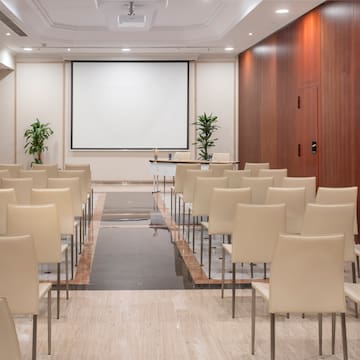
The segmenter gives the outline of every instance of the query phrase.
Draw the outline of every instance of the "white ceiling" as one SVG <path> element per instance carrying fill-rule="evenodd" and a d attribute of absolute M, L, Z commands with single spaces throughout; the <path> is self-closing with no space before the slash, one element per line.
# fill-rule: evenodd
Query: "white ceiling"
<path fill-rule="evenodd" d="M 31 56 L 59 55 L 63 58 L 71 58 L 85 56 L 105 56 L 122 54 L 122 48 L 131 48 L 131 54 L 154 55 L 190 55 L 197 56 L 226 54 L 224 48 L 228 46 L 234 47 L 233 55 L 239 53 L 325 1 L 325 0 L 145 0 L 133 0 L 133 15 L 128 15 L 130 8 L 130 0 L 0 0 L 0 11 L 21 29 L 28 36 L 19 36 L 0 20 L 0 42 L 19 55 L 24 55 L 24 46 L 33 48 Z M 289 13 L 280 15 L 274 12 L 280 8 L 289 8 Z M 11 36 L 5 36 L 9 31 Z"/>

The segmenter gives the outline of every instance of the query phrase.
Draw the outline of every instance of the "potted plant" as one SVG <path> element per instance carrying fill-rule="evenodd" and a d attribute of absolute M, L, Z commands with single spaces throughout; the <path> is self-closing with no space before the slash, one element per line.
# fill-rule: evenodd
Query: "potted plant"
<path fill-rule="evenodd" d="M 210 160 L 210 155 L 208 151 L 209 148 L 215 146 L 215 142 L 219 139 L 215 138 L 212 138 L 214 132 L 220 127 L 216 125 L 219 117 L 212 115 L 212 112 L 209 116 L 205 113 L 197 117 L 199 118 L 193 124 L 197 126 L 197 136 L 196 143 L 199 149 L 199 158 L 203 160 Z"/>
<path fill-rule="evenodd" d="M 28 154 L 34 155 L 34 163 L 42 163 L 41 155 L 45 151 L 49 149 L 45 144 L 47 139 L 53 134 L 53 130 L 49 127 L 49 123 L 41 123 L 38 118 L 36 121 L 30 125 L 30 128 L 26 129 L 24 133 L 25 141 L 24 150 L 25 148 L 25 153 L 30 153 Z"/>

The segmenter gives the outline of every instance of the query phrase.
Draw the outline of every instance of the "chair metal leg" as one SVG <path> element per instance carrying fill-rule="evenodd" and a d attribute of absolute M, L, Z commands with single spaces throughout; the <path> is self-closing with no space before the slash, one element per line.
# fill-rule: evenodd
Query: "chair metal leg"
<path fill-rule="evenodd" d="M 225 250 L 223 246 L 222 249 L 222 271 L 221 276 L 222 274 L 221 281 L 221 298 L 224 298 L 224 280 L 225 264 Z"/>
<path fill-rule="evenodd" d="M 271 360 L 275 360 L 275 315 L 276 314 L 272 313 L 270 315 L 270 344 Z"/>
<path fill-rule="evenodd" d="M 250 264 L 251 278 L 255 277 L 254 276 L 253 269 L 254 265 L 255 264 L 251 263 Z"/>
<path fill-rule="evenodd" d="M 251 315 L 251 354 L 254 355 L 255 353 L 255 325 L 256 307 L 256 291 L 253 287 L 252 289 L 252 296 Z"/>
<path fill-rule="evenodd" d="M 235 290 L 236 274 L 236 265 L 234 262 L 232 265 L 232 318 L 235 318 L 235 296 L 236 288 Z"/>
<path fill-rule="evenodd" d="M 190 244 L 190 222 L 191 214 L 190 207 L 189 205 L 188 212 L 188 221 L 187 232 L 187 236 L 188 244 Z"/>
<path fill-rule="evenodd" d="M 356 283 L 356 273 L 355 262 L 352 262 L 352 275 L 353 283 Z"/>
<path fill-rule="evenodd" d="M 347 342 L 346 325 L 346 320 L 345 313 L 341 313 L 341 318 L 342 336 L 343 354 L 343 358 L 344 360 L 348 360 L 348 355 Z"/>
<path fill-rule="evenodd" d="M 180 230 L 181 218 L 181 211 L 180 213 L 181 207 L 181 199 L 179 196 L 178 203 L 178 216 L 179 228 Z"/>
<path fill-rule="evenodd" d="M 267 276 L 266 263 L 264 263 L 264 278 L 265 280 Z"/>
<path fill-rule="evenodd" d="M 360 277 L 360 261 L 359 256 L 356 256 L 357 270 L 358 277 Z"/>
<path fill-rule="evenodd" d="M 212 239 L 212 235 L 209 234 L 208 236 L 209 238 L 209 250 L 208 259 L 209 263 L 208 266 L 208 270 L 209 274 L 208 275 L 209 279 L 211 279 L 211 253 Z"/>
<path fill-rule="evenodd" d="M 60 263 L 57 263 L 57 319 L 61 318 L 60 317 Z"/>
<path fill-rule="evenodd" d="M 184 235 L 185 227 L 185 203 L 183 200 L 183 221 L 182 225 L 183 227 L 183 231 L 182 231 Z"/>
<path fill-rule="evenodd" d="M 193 222 L 192 231 L 193 229 L 192 234 L 192 249 L 194 254 L 195 252 L 195 220 L 193 215 Z"/>
<path fill-rule="evenodd" d="M 66 298 L 68 301 L 69 297 L 69 280 L 68 257 L 68 248 L 66 248 L 65 253 L 65 267 L 66 283 Z"/>
<path fill-rule="evenodd" d="M 78 266 L 78 243 L 79 239 L 78 226 L 76 223 L 74 226 L 75 242 L 75 266 Z"/>
<path fill-rule="evenodd" d="M 83 221 L 81 216 L 79 220 L 79 231 L 80 235 L 79 248 L 79 252 L 81 255 L 82 251 L 83 237 L 84 237 L 83 230 L 83 223 L 82 225 Z"/>
<path fill-rule="evenodd" d="M 332 343 L 331 347 L 333 356 L 335 353 L 335 341 L 336 325 L 336 313 L 332 313 Z"/>
<path fill-rule="evenodd" d="M 172 218 L 173 212 L 173 190 L 171 187 L 170 191 L 171 190 L 170 196 L 171 204 L 170 208 L 171 212 L 170 213 Z"/>
<path fill-rule="evenodd" d="M 175 191 L 174 194 L 174 220 L 176 224 L 177 218 L 177 199 Z"/>
<path fill-rule="evenodd" d="M 51 355 L 51 287 L 48 292 L 48 311 L 47 309 L 48 315 L 47 313 L 48 317 L 48 355 Z"/>
<path fill-rule="evenodd" d="M 200 241 L 201 239 L 200 248 L 200 266 L 203 266 L 203 240 L 204 232 L 204 228 L 201 224 L 201 230 Z"/>
<path fill-rule="evenodd" d="M 319 345 L 319 355 L 322 356 L 322 313 L 319 313 L 318 316 L 318 329 Z"/>
<path fill-rule="evenodd" d="M 71 279 L 75 278 L 74 277 L 74 235 L 72 234 L 70 234 L 70 236 L 71 242 L 70 240 L 71 248 Z"/>
<path fill-rule="evenodd" d="M 33 329 L 32 346 L 32 360 L 36 360 L 37 354 L 37 315 L 35 314 L 33 314 Z"/>

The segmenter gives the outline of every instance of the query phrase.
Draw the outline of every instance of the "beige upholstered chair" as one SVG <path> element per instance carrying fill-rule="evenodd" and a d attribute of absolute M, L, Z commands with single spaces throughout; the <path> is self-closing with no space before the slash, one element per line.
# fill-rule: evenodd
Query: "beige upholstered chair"
<path fill-rule="evenodd" d="M 19 177 L 19 172 L 23 167 L 23 165 L 19 164 L 0 164 L 0 170 L 8 170 L 10 175 L 10 177 L 15 178 Z"/>
<path fill-rule="evenodd" d="M 355 186 L 351 187 L 341 187 L 337 188 L 323 187 L 319 187 L 317 191 L 315 202 L 319 204 L 335 204 L 354 203 L 354 234 L 357 235 L 358 233 L 357 208 L 357 200 L 358 188 Z"/>
<path fill-rule="evenodd" d="M 10 176 L 10 174 L 8 170 L 6 169 L 2 169 L 4 170 L 0 170 L 0 188 L 2 183 L 2 178 L 9 178 Z"/>
<path fill-rule="evenodd" d="M 21 360 L 21 353 L 15 326 L 7 301 L 5 297 L 0 297 L 0 351 L 0 359 Z"/>
<path fill-rule="evenodd" d="M 286 204 L 286 232 L 292 234 L 300 234 L 302 229 L 305 209 L 305 187 L 294 188 L 269 187 L 267 192 L 266 203 L 269 204 L 277 204 L 282 203 Z"/>
<path fill-rule="evenodd" d="M 6 235 L 7 231 L 7 214 L 8 204 L 16 204 L 16 199 L 15 190 L 11 188 L 12 189 L 0 189 L 0 235 Z"/>
<path fill-rule="evenodd" d="M 208 220 L 207 222 L 201 222 L 201 239 L 200 260 L 200 264 L 203 265 L 203 230 L 207 229 L 209 238 L 208 251 L 208 259 L 209 263 L 208 268 L 208 275 L 211 279 L 211 255 L 212 235 L 231 235 L 233 228 L 233 222 L 237 203 L 251 203 L 251 189 L 249 188 L 228 189 L 224 188 L 214 188 L 211 195 L 209 195 L 210 201 L 209 205 Z"/>
<path fill-rule="evenodd" d="M 242 178 L 245 177 L 250 177 L 251 175 L 251 170 L 224 170 L 224 172 L 223 176 L 226 176 L 228 179 L 228 187 L 231 188 L 240 188 L 242 185 Z"/>
<path fill-rule="evenodd" d="M 278 187 L 282 185 L 283 180 L 287 175 L 287 171 L 289 171 L 285 168 L 286 169 L 259 169 L 258 176 L 261 177 L 273 177 L 273 186 Z"/>
<path fill-rule="evenodd" d="M 191 160 L 191 152 L 189 151 L 178 151 L 180 152 L 175 152 L 174 156 L 174 160 L 177 161 L 184 161 Z"/>
<path fill-rule="evenodd" d="M 60 269 L 62 258 L 62 254 L 65 253 L 66 279 L 66 297 L 69 298 L 68 279 L 68 245 L 61 245 L 61 237 L 56 207 L 53 203 L 49 205 L 8 205 L 8 232 L 10 235 L 17 234 L 31 234 L 33 238 L 35 246 L 37 260 L 39 264 L 49 264 L 53 263 L 57 264 L 57 319 L 60 315 Z"/>
<path fill-rule="evenodd" d="M 181 194 L 183 191 L 184 184 L 186 176 L 186 171 L 190 169 L 195 170 L 200 170 L 201 168 L 201 164 L 177 164 L 176 166 L 175 181 L 175 186 L 171 188 L 171 216 L 173 212 L 173 197 L 174 199 L 174 216 L 176 222 L 177 214 L 177 194 Z M 180 222 L 180 200 L 179 198 L 178 206 L 179 224 Z"/>
<path fill-rule="evenodd" d="M 44 170 L 20 170 L 19 173 L 19 178 L 32 178 L 33 182 L 33 188 L 46 188 L 47 186 L 47 180 L 48 176 L 46 171 Z"/>
<path fill-rule="evenodd" d="M 231 170 L 233 169 L 233 165 L 231 164 L 218 164 L 210 163 L 209 166 L 209 170 L 212 170 L 212 176 L 217 177 L 225 176 L 224 175 L 224 171 L 227 170 Z"/>
<path fill-rule="evenodd" d="M 305 203 L 314 203 L 315 201 L 316 187 L 316 177 L 284 177 L 282 183 L 281 187 L 305 187 Z"/>
<path fill-rule="evenodd" d="M 58 176 L 58 165 L 56 164 L 37 164 L 33 163 L 32 165 L 32 169 L 37 170 L 46 170 L 48 175 L 48 177 L 55 178 Z"/>
<path fill-rule="evenodd" d="M 15 191 L 17 203 L 20 204 L 25 205 L 30 204 L 31 200 L 31 191 L 33 186 L 33 182 L 32 178 L 3 178 L 2 183 L 2 187 L 5 188 L 13 188 Z"/>
<path fill-rule="evenodd" d="M 216 153 L 216 152 L 212 154 L 212 161 L 215 162 L 221 162 L 230 161 L 230 153 Z"/>
<path fill-rule="evenodd" d="M 321 236 L 280 235 L 272 261 L 270 284 L 252 282 L 252 342 L 251 351 L 254 355 L 255 325 L 255 292 L 261 295 L 269 304 L 268 310 L 270 314 L 271 328 L 271 359 L 275 360 L 275 314 L 280 313 L 312 313 L 319 314 L 319 352 L 322 356 L 322 313 L 333 313 L 333 326 L 336 313 L 341 313 L 343 342 L 343 349 L 344 359 L 347 359 L 347 347 L 345 317 L 346 307 L 345 303 L 343 273 L 344 243 L 343 235 Z"/>
<path fill-rule="evenodd" d="M 72 197 L 70 188 L 60 188 L 56 189 L 32 189 L 32 197 L 31 201 L 32 205 L 56 204 L 57 214 L 59 219 L 59 223 L 61 235 L 65 237 L 70 236 L 71 268 L 71 276 L 73 279 L 74 273 L 74 236 L 76 239 L 76 225 L 74 219 Z M 77 240 L 76 242 L 76 250 L 77 248 Z"/>
<path fill-rule="evenodd" d="M 349 283 L 345 283 L 344 285 L 345 295 L 347 297 L 351 300 L 357 305 L 360 304 L 360 284 Z M 358 308 L 359 307 L 355 306 L 355 314 L 357 318 L 358 316 Z"/>
<path fill-rule="evenodd" d="M 38 274 L 38 266 L 34 242 L 31 235 L 19 235 L 15 236 L 8 236 L 0 237 L 0 295 L 6 297 L 10 308 L 11 312 L 15 314 L 33 314 L 33 353 L 32 360 L 36 359 L 37 318 L 39 311 L 39 300 L 48 294 L 48 353 L 50 356 L 51 350 L 51 283 L 43 282 L 39 283 Z M 14 359 L 0 357 L 3 359 Z M 6 335 L 1 334 L 0 338 Z"/>
<path fill-rule="evenodd" d="M 193 227 L 193 252 L 195 252 L 195 217 L 204 216 L 209 216 L 210 208 L 210 201 L 212 194 L 213 188 L 227 188 L 227 177 L 197 177 L 195 181 L 195 185 L 194 194 L 192 205 Z"/>
<path fill-rule="evenodd" d="M 232 317 L 235 317 L 235 294 L 236 272 L 236 263 L 271 263 L 275 246 L 278 240 L 279 234 L 285 231 L 286 213 L 286 208 L 285 204 L 266 205 L 242 204 L 237 204 L 233 223 L 232 240 L 232 244 L 223 244 L 222 273 L 222 285 L 221 294 L 223 298 L 224 284 L 225 256 L 227 254 L 231 255 L 232 269 Z"/>
<path fill-rule="evenodd" d="M 251 176 L 258 176 L 258 173 L 260 169 L 268 169 L 270 168 L 270 164 L 268 163 L 254 163 L 246 162 L 245 161 L 244 170 L 251 170 Z"/>
<path fill-rule="evenodd" d="M 242 187 L 250 187 L 252 191 L 252 203 L 255 204 L 264 204 L 266 199 L 267 191 L 269 187 L 273 186 L 273 178 L 271 177 L 243 177 L 242 180 Z"/>

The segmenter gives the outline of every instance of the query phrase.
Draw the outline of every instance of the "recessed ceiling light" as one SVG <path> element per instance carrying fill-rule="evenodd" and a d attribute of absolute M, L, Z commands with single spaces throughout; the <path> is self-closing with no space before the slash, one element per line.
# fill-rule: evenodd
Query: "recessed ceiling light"
<path fill-rule="evenodd" d="M 71 50 L 71 48 L 67 48 L 67 51 L 70 52 Z"/>
<path fill-rule="evenodd" d="M 121 51 L 124 52 L 129 52 L 132 50 L 129 48 L 122 48 Z"/>
<path fill-rule="evenodd" d="M 11 36 L 11 34 L 12 33 L 8 32 L 4 35 L 9 36 Z"/>
<path fill-rule="evenodd" d="M 251 32 L 248 33 L 249 36 L 253 36 L 253 33 Z"/>
<path fill-rule="evenodd" d="M 277 14 L 284 14 L 289 13 L 289 10 L 287 9 L 279 9 L 275 11 Z"/>
<path fill-rule="evenodd" d="M 23 50 L 26 51 L 31 51 L 34 50 L 30 47 L 24 47 Z"/>
<path fill-rule="evenodd" d="M 234 49 L 234 47 L 227 47 L 226 46 L 225 51 L 233 51 Z"/>

